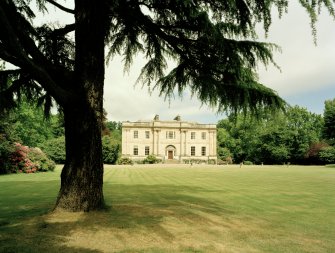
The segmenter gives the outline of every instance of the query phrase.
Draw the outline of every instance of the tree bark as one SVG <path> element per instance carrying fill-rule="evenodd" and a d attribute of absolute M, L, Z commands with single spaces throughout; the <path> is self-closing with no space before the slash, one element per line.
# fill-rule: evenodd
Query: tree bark
<path fill-rule="evenodd" d="M 75 0 L 75 7 L 76 29 L 75 37 L 76 43 L 75 76 L 74 91 L 75 97 L 71 103 L 64 106 L 65 133 L 66 145 L 66 162 L 61 174 L 61 186 L 55 208 L 60 208 L 71 211 L 88 211 L 100 209 L 104 207 L 103 188 L 103 164 L 102 155 L 101 132 L 103 113 L 104 60 L 105 15 L 104 0 L 99 0 L 95 1 L 89 0 Z"/>
<path fill-rule="evenodd" d="M 103 169 L 101 141 L 101 125 L 100 120 L 96 118 L 95 111 L 90 108 L 83 109 L 83 107 L 64 111 L 66 146 L 66 162 L 61 174 L 61 186 L 56 204 L 56 208 L 61 208 L 70 211 L 88 211 L 100 209 L 104 207 L 103 188 Z"/>

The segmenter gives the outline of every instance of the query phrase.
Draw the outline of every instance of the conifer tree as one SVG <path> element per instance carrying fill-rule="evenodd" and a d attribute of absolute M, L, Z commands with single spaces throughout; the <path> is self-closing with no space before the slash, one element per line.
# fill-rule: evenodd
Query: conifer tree
<path fill-rule="evenodd" d="M 132 64 L 133 57 L 140 52 L 145 54 L 147 62 L 143 67 L 140 78 L 142 83 L 158 89 L 162 95 L 172 95 L 176 89 L 181 93 L 187 86 L 203 102 L 219 109 L 233 111 L 283 108 L 285 102 L 272 90 L 257 81 L 256 65 L 259 61 L 266 65 L 274 62 L 272 55 L 275 45 L 257 41 L 255 27 L 256 23 L 262 23 L 266 33 L 271 23 L 271 9 L 276 8 L 281 16 L 287 10 L 288 0 L 271 1 L 255 0 L 237 0 L 233 1 L 201 0 L 74 0 L 74 9 L 70 9 L 56 0 L 1 0 L 0 5 L 0 58 L 16 68 L 2 70 L 0 80 L 0 103 L 1 109 L 13 106 L 22 93 L 26 93 L 26 97 L 39 100 L 46 110 L 50 109 L 53 99 L 58 104 L 64 114 L 66 142 L 66 162 L 61 175 L 61 186 L 55 207 L 76 211 L 87 211 L 102 208 L 104 204 L 103 191 L 103 168 L 101 150 L 101 129 L 103 117 L 103 93 L 105 69 L 105 60 L 117 54 L 124 56 L 126 69 Z M 37 27 L 33 22 L 37 14 L 31 8 L 32 4 L 36 4 L 39 12 L 47 13 L 48 9 L 55 7 L 75 17 L 75 22 L 61 27 L 47 24 Z M 306 9 L 310 16 L 313 30 L 320 8 L 324 6 L 334 17 L 334 0 L 300 0 L 301 5 Z M 170 72 L 166 71 L 167 59 L 173 59 L 176 65 Z M 108 48 L 108 54 L 105 58 L 104 48 Z M 74 31 L 74 39 L 69 36 Z M 65 4 L 73 1 L 67 0 Z"/>

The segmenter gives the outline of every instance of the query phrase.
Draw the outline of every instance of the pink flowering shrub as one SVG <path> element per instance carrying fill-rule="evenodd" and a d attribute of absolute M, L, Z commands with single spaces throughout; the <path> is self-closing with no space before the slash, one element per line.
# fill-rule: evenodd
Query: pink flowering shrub
<path fill-rule="evenodd" d="M 37 148 L 30 148 L 30 150 L 28 154 L 28 158 L 33 162 L 35 166 L 31 169 L 33 173 L 37 171 L 53 171 L 55 167 L 55 163 L 50 159 L 48 157 L 41 149 Z"/>
<path fill-rule="evenodd" d="M 15 148 L 13 152 L 12 152 L 10 156 L 11 168 L 10 172 L 14 173 L 17 172 L 25 172 L 28 170 L 30 170 L 33 165 L 31 161 L 28 157 L 29 148 L 26 146 L 24 146 L 19 143 L 16 143 L 14 144 Z"/>
<path fill-rule="evenodd" d="M 22 172 L 27 173 L 34 173 L 38 171 L 53 171 L 55 167 L 55 163 L 51 160 L 38 148 L 30 148 L 19 143 L 14 143 L 15 149 L 10 156 L 11 167 L 10 172 L 14 173 L 18 173 Z"/>

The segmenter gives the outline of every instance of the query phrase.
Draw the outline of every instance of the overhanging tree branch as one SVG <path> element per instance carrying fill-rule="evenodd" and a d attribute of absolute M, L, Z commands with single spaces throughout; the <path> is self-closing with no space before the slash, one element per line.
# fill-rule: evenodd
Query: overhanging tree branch
<path fill-rule="evenodd" d="M 58 103 L 65 104 L 72 100 L 69 99 L 69 92 L 65 90 L 55 83 L 54 79 L 50 74 L 52 67 L 52 65 L 37 48 L 35 44 L 28 34 L 23 32 L 22 29 L 24 29 L 19 21 L 22 17 L 15 10 L 11 11 L 10 6 L 3 2 L 0 2 L 0 27 L 2 27 L 2 33 L 0 36 L 3 45 L 5 45 L 11 51 L 0 50 L 0 54 L 6 57 L 7 60 L 15 60 L 10 62 L 23 69 L 32 73 L 39 83 L 54 96 Z M 13 26 L 14 23 L 15 29 Z M 3 10 L 7 10 L 7 12 Z"/>
<path fill-rule="evenodd" d="M 69 8 L 63 6 L 55 1 L 51 0 L 47 0 L 45 1 L 55 6 L 61 10 L 65 12 L 72 13 L 70 14 L 75 14 L 75 11 Z"/>
<path fill-rule="evenodd" d="M 73 31 L 75 31 L 75 24 L 69 24 L 61 28 L 57 29 L 55 29 L 52 33 L 53 36 L 63 36 Z"/>

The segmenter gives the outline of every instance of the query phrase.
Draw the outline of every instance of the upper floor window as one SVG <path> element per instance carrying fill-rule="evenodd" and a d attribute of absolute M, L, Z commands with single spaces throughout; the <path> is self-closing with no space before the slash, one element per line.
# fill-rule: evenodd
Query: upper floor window
<path fill-rule="evenodd" d="M 166 139 L 175 139 L 175 132 L 173 131 L 167 131 L 166 134 Z"/>
<path fill-rule="evenodd" d="M 206 132 L 202 132 L 201 135 L 202 139 L 205 140 L 206 138 Z"/>
<path fill-rule="evenodd" d="M 136 139 L 138 138 L 138 131 L 136 130 L 135 129 L 133 137 Z"/>
<path fill-rule="evenodd" d="M 145 135 L 146 139 L 149 139 L 150 137 L 150 131 L 145 131 Z"/>
<path fill-rule="evenodd" d="M 195 146 L 191 146 L 191 156 L 195 156 Z"/>
<path fill-rule="evenodd" d="M 191 132 L 191 139 L 195 139 L 196 132 L 195 134 L 195 132 Z"/>

